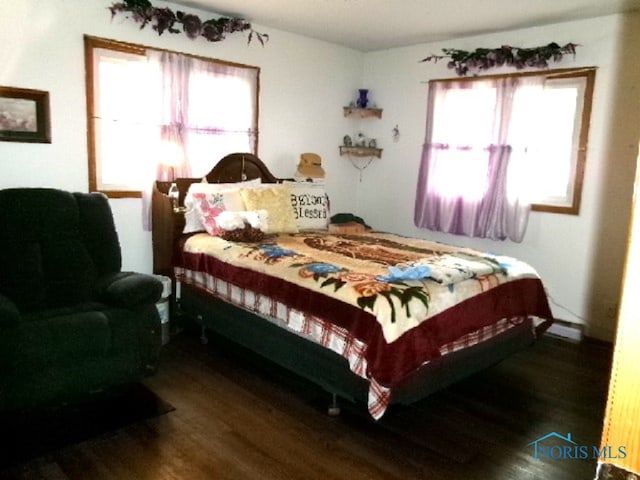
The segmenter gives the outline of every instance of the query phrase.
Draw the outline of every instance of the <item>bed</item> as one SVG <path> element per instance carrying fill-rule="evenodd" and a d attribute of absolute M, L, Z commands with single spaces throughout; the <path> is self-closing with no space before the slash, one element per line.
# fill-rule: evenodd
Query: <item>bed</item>
<path fill-rule="evenodd" d="M 206 233 L 185 233 L 185 198 L 203 178 L 177 178 L 179 194 L 175 200 L 168 195 L 170 182 L 156 182 L 152 203 L 154 271 L 175 279 L 176 302 L 182 313 L 202 326 L 314 382 L 332 395 L 365 405 L 373 419 L 380 419 L 391 404 L 410 404 L 461 379 L 486 368 L 533 344 L 553 321 L 542 282 L 531 267 L 515 259 L 367 229 L 356 233 L 337 233 L 322 229 L 276 232 L 256 241 L 232 241 Z M 280 191 L 283 179 L 276 178 L 259 158 L 246 152 L 224 156 L 205 177 L 209 184 L 238 184 L 245 200 L 262 191 Z"/>

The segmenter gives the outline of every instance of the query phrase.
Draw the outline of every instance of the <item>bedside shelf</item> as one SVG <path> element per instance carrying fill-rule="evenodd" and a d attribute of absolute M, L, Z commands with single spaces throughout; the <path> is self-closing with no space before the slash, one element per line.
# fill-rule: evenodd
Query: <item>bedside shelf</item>
<path fill-rule="evenodd" d="M 347 155 L 357 157 L 374 157 L 381 158 L 382 149 L 378 148 L 362 147 L 352 146 L 351 147 L 345 146 L 339 146 L 341 156 Z"/>
<path fill-rule="evenodd" d="M 379 108 L 367 108 L 347 107 L 343 107 L 344 117 L 357 117 L 363 118 L 374 117 L 381 118 L 382 116 L 383 109 Z"/>

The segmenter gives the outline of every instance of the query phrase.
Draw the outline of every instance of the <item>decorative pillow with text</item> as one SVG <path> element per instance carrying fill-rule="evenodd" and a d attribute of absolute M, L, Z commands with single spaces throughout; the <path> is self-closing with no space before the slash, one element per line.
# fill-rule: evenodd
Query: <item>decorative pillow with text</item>
<path fill-rule="evenodd" d="M 307 182 L 285 182 L 291 189 L 291 202 L 298 230 L 322 229 L 327 230 L 330 217 L 329 199 L 324 187 L 324 185 Z"/>

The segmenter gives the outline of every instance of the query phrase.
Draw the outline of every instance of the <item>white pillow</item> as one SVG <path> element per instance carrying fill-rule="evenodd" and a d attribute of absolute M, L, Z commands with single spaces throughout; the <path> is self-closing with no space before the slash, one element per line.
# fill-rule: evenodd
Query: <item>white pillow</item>
<path fill-rule="evenodd" d="M 329 200 L 325 190 L 324 185 L 310 182 L 291 182 L 287 181 L 285 182 L 291 189 L 291 202 L 297 226 L 299 230 L 319 229 L 327 229 L 330 217 Z"/>
<path fill-rule="evenodd" d="M 239 192 L 239 188 L 261 185 L 261 178 L 245 181 L 247 182 L 229 183 L 194 183 L 190 185 L 184 200 L 185 212 L 185 226 L 182 233 L 189 233 L 205 231 L 200 214 L 195 207 L 193 195 L 201 193 L 208 194 L 223 193 L 222 206 L 223 210 L 240 211 L 245 210 L 244 203 Z"/>

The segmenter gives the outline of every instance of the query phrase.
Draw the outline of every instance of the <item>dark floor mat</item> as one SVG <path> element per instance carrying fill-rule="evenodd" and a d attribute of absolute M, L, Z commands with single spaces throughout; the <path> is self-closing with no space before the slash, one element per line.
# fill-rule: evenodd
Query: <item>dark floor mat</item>
<path fill-rule="evenodd" d="M 0 430 L 2 434 L 4 447 L 0 448 L 0 468 L 4 468 L 25 462 L 67 446 L 109 433 L 131 424 L 170 412 L 175 408 L 161 399 L 140 383 L 100 393 L 70 405 L 25 412 L 0 413 Z"/>

